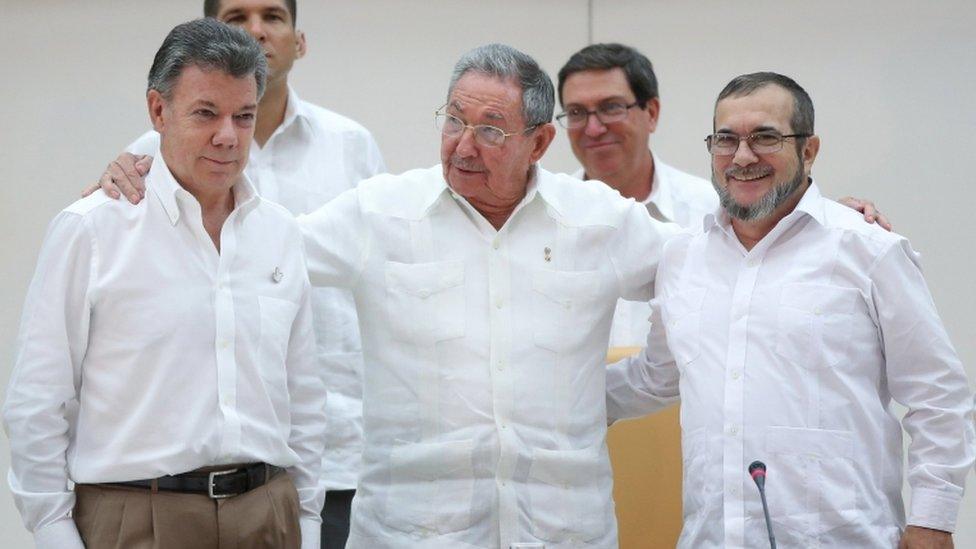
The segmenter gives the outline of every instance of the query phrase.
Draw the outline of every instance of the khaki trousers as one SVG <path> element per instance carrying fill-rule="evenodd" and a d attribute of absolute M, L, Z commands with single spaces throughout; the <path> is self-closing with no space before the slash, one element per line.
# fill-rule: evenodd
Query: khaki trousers
<path fill-rule="evenodd" d="M 293 483 L 287 474 L 280 473 L 263 486 L 237 496 L 215 500 L 201 494 L 150 490 L 143 488 L 105 485 L 79 485 L 75 486 L 76 502 L 73 517 L 87 549 L 221 549 L 300 548 L 299 499 Z"/>

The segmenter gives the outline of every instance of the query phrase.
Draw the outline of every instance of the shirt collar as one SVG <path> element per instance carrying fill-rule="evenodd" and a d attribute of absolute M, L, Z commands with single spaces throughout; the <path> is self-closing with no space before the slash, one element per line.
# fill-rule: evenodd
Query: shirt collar
<path fill-rule="evenodd" d="M 825 209 L 822 194 L 811 176 L 810 183 L 793 212 L 787 215 L 784 219 L 804 214 L 808 215 L 822 225 L 825 225 Z M 728 233 L 732 230 L 730 216 L 720 204 L 714 212 L 706 214 L 702 222 L 703 231 L 707 232 L 713 227 L 717 226 Z"/>
<path fill-rule="evenodd" d="M 646 206 L 653 205 L 665 219 L 665 221 L 674 221 L 675 217 L 674 206 L 674 184 L 666 167 L 654 153 L 650 151 L 653 161 L 653 172 L 651 192 L 643 202 Z"/>
<path fill-rule="evenodd" d="M 196 199 L 178 183 L 167 165 L 159 147 L 157 147 L 150 170 L 146 178 L 146 187 L 156 196 L 173 225 L 179 221 L 181 213 L 179 206 L 179 201 Z M 232 187 L 235 203 L 235 209 L 241 208 L 247 211 L 257 205 L 257 194 L 253 185 L 247 176 L 242 173 Z"/>
<path fill-rule="evenodd" d="M 294 89 L 288 84 L 288 93 L 285 113 L 280 128 L 287 128 L 298 119 L 307 120 L 309 115 L 305 106 L 298 96 Z"/>

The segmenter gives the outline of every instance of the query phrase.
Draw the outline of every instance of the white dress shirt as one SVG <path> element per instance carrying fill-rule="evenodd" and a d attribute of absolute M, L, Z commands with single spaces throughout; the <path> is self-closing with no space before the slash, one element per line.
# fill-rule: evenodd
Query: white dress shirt
<path fill-rule="evenodd" d="M 972 467 L 974 452 L 972 399 L 964 371 L 942 325 L 919 268 L 917 255 L 904 238 L 863 222 L 860 213 L 823 198 L 812 184 L 795 209 L 749 252 L 739 243 L 724 212 L 708 216 L 698 234 L 682 234 L 667 244 L 658 275 L 650 334 L 644 354 L 612 366 L 608 375 L 608 411 L 613 419 L 638 415 L 658 407 L 658 399 L 674 395 L 680 371 L 682 444 L 684 457 L 684 525 L 679 544 L 683 547 L 760 547 L 768 544 L 759 494 L 746 469 L 753 460 L 763 460 L 768 467 L 767 494 L 775 536 L 782 547 L 896 547 L 906 520 L 902 500 L 902 426 L 910 435 L 907 478 L 913 492 L 907 524 L 953 531 L 967 471 Z M 909 409 L 900 426 L 892 407 L 893 399 Z"/>
<path fill-rule="evenodd" d="M 498 232 L 446 184 L 440 166 L 394 176 L 385 174 L 364 182 L 311 215 L 299 219 L 306 237 L 311 283 L 351 286 L 359 311 L 365 352 L 364 397 L 365 448 L 363 472 L 354 502 L 348 548 L 506 548 L 513 542 L 543 541 L 549 549 L 574 546 L 616 547 L 616 527 L 611 496 L 611 474 L 605 441 L 605 353 L 612 312 L 618 298 L 648 299 L 664 236 L 675 230 L 649 218 L 644 207 L 601 185 L 581 185 L 573 178 L 536 169 L 525 198 Z"/>
<path fill-rule="evenodd" d="M 298 226 L 285 209 L 257 197 L 245 176 L 234 185 L 235 207 L 222 227 L 220 254 L 204 228 L 199 203 L 173 177 L 158 153 L 147 179 L 147 197 L 136 207 L 98 192 L 69 206 L 51 222 L 26 299 L 15 364 L 3 413 L 12 453 L 9 481 L 16 503 L 40 547 L 81 547 L 71 513 L 75 498 L 67 483 L 120 482 L 182 473 L 206 466 L 246 462 L 264 462 L 288 468 L 299 493 L 302 506 L 302 533 L 317 544 L 323 493 L 318 484 L 324 424 L 325 391 L 321 369 L 314 363 L 309 287 Z"/>
<path fill-rule="evenodd" d="M 652 152 L 654 169 L 651 192 L 643 202 L 651 216 L 658 221 L 675 223 L 683 227 L 689 227 L 700 224 L 705 215 L 711 213 L 717 208 L 719 201 L 711 183 L 706 180 L 682 171 L 664 163 L 657 155 Z M 610 334 L 610 347 L 638 347 L 643 346 L 650 328 L 649 318 L 650 310 L 648 303 L 620 300 L 616 308 Z M 586 179 L 586 172 L 582 168 L 572 175 L 579 179 Z"/>
<path fill-rule="evenodd" d="M 281 204 L 295 216 L 311 212 L 362 180 L 385 171 L 383 160 L 371 134 L 357 122 L 300 99 L 290 88 L 284 120 L 263 147 L 252 141 L 245 172 L 262 198 Z M 327 490 L 353 489 L 356 485 L 362 452 L 361 387 L 362 353 L 355 307 L 350 292 L 333 288 L 312 288 L 313 323 L 315 328 L 318 364 L 327 372 L 326 383 L 329 394 L 326 406 L 328 424 L 322 468 L 323 484 Z M 160 136 L 151 130 L 129 146 L 127 150 L 136 154 L 152 154 L 158 146 Z"/>

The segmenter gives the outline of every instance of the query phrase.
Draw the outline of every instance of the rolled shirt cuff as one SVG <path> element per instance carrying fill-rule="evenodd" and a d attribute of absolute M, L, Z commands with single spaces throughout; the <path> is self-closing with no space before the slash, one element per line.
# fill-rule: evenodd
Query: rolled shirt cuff
<path fill-rule="evenodd" d="M 36 549 L 85 549 L 76 526 L 72 518 L 66 517 L 38 528 L 33 532 Z"/>
<path fill-rule="evenodd" d="M 949 532 L 954 532 L 958 513 L 962 498 L 961 494 L 929 489 L 916 489 L 912 491 L 910 512 L 907 524 L 917 526 Z"/>
<path fill-rule="evenodd" d="M 319 549 L 321 542 L 321 521 L 310 518 L 301 518 L 299 522 L 301 537 L 301 545 L 302 549 Z"/>

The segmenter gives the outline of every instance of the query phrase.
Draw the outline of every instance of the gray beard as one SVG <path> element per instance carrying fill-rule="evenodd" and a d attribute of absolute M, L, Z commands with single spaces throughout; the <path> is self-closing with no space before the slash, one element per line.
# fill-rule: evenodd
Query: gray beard
<path fill-rule="evenodd" d="M 798 168 L 793 178 L 778 185 L 771 189 L 752 205 L 742 205 L 734 200 L 728 190 L 719 183 L 713 169 L 712 178 L 712 184 L 720 199 L 720 204 L 732 218 L 747 221 L 763 219 L 769 216 L 795 192 L 806 180 L 802 169 Z"/>

